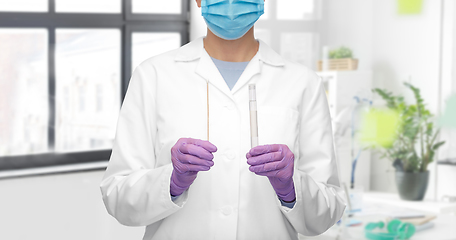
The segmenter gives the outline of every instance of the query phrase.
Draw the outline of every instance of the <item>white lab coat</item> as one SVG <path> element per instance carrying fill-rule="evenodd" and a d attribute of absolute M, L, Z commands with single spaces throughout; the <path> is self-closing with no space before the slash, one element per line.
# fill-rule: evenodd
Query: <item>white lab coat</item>
<path fill-rule="evenodd" d="M 124 225 L 133 226 L 147 226 L 144 239 L 238 239 L 242 240 L 269 239 L 298 239 L 297 232 L 308 236 L 321 234 L 339 220 L 345 208 L 345 199 L 339 185 L 338 169 L 334 151 L 330 116 L 323 86 L 316 74 L 304 66 L 283 59 L 261 40 L 259 49 L 232 90 L 230 91 L 218 70 L 203 47 L 203 37 L 180 48 L 146 60 L 134 71 L 120 112 L 115 139 L 109 164 L 101 185 L 103 199 L 108 212 Z M 294 181 L 296 194 L 296 204 L 292 209 L 282 206 L 267 178 L 250 173 L 245 155 L 250 149 L 249 93 L 248 86 L 251 82 L 256 84 L 258 110 L 259 144 L 287 144 L 295 155 Z M 179 138 L 186 137 L 207 140 L 207 100 L 206 81 L 209 81 L 210 141 L 219 149 L 214 155 L 214 165 L 208 172 L 200 172 L 190 188 L 173 203 L 170 196 L 170 177 L 173 169 L 170 150 Z"/>

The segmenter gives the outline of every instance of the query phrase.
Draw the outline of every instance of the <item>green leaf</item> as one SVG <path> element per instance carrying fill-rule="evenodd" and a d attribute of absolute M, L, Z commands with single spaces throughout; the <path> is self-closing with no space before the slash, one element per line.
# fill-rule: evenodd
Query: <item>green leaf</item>
<path fill-rule="evenodd" d="M 431 149 L 436 150 L 440 147 L 445 144 L 445 141 L 442 141 L 437 143 L 433 146 L 433 148 Z"/>
<path fill-rule="evenodd" d="M 428 123 L 426 126 L 426 134 L 429 138 L 430 137 L 432 136 L 433 128 L 433 123 L 431 122 L 432 123 Z"/>
<path fill-rule="evenodd" d="M 372 90 L 381 96 L 383 100 L 385 100 L 387 103 L 387 107 L 391 109 L 396 109 L 397 107 L 396 98 L 392 96 L 392 93 L 385 90 L 379 89 L 380 88 L 376 88 Z"/>

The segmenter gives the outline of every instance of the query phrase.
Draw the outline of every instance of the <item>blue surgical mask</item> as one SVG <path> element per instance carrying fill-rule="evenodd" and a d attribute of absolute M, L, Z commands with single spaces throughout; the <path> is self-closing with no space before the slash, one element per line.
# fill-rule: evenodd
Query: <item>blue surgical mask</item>
<path fill-rule="evenodd" d="M 264 0 L 202 0 L 201 2 L 202 14 L 208 27 L 214 34 L 223 39 L 228 40 L 235 40 L 240 38 L 248 32 L 264 12 Z"/>

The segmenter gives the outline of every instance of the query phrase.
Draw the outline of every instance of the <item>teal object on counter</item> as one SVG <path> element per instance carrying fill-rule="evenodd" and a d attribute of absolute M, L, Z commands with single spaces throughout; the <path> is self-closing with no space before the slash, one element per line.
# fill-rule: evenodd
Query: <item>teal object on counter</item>
<path fill-rule="evenodd" d="M 379 232 L 375 229 L 383 229 L 386 223 L 379 221 L 381 222 L 371 223 L 367 224 L 365 228 L 365 238 L 373 240 L 405 240 L 410 238 L 414 234 L 416 230 L 414 225 L 410 223 L 404 223 L 397 219 L 394 219 L 388 223 L 387 228 L 386 228 L 388 232 Z"/>

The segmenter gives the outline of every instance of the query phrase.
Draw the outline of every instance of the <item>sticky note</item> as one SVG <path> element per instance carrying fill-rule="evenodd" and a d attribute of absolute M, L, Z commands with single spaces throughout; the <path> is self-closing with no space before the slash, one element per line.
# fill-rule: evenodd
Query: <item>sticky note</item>
<path fill-rule="evenodd" d="M 446 103 L 446 106 L 442 116 L 441 117 L 438 122 L 439 122 L 440 125 L 444 127 L 449 127 L 456 128 L 456 95 L 451 96 Z"/>
<path fill-rule="evenodd" d="M 421 13 L 423 4 L 423 0 L 397 0 L 398 2 L 398 13 L 401 14 L 417 14 Z"/>
<path fill-rule="evenodd" d="M 392 146 L 396 138 L 396 134 L 400 123 L 400 117 L 398 112 L 392 110 L 386 109 L 380 109 L 372 108 L 372 109 L 363 114 L 362 117 L 359 139 L 361 143 L 366 144 L 372 146 L 383 147 L 387 148 Z"/>

